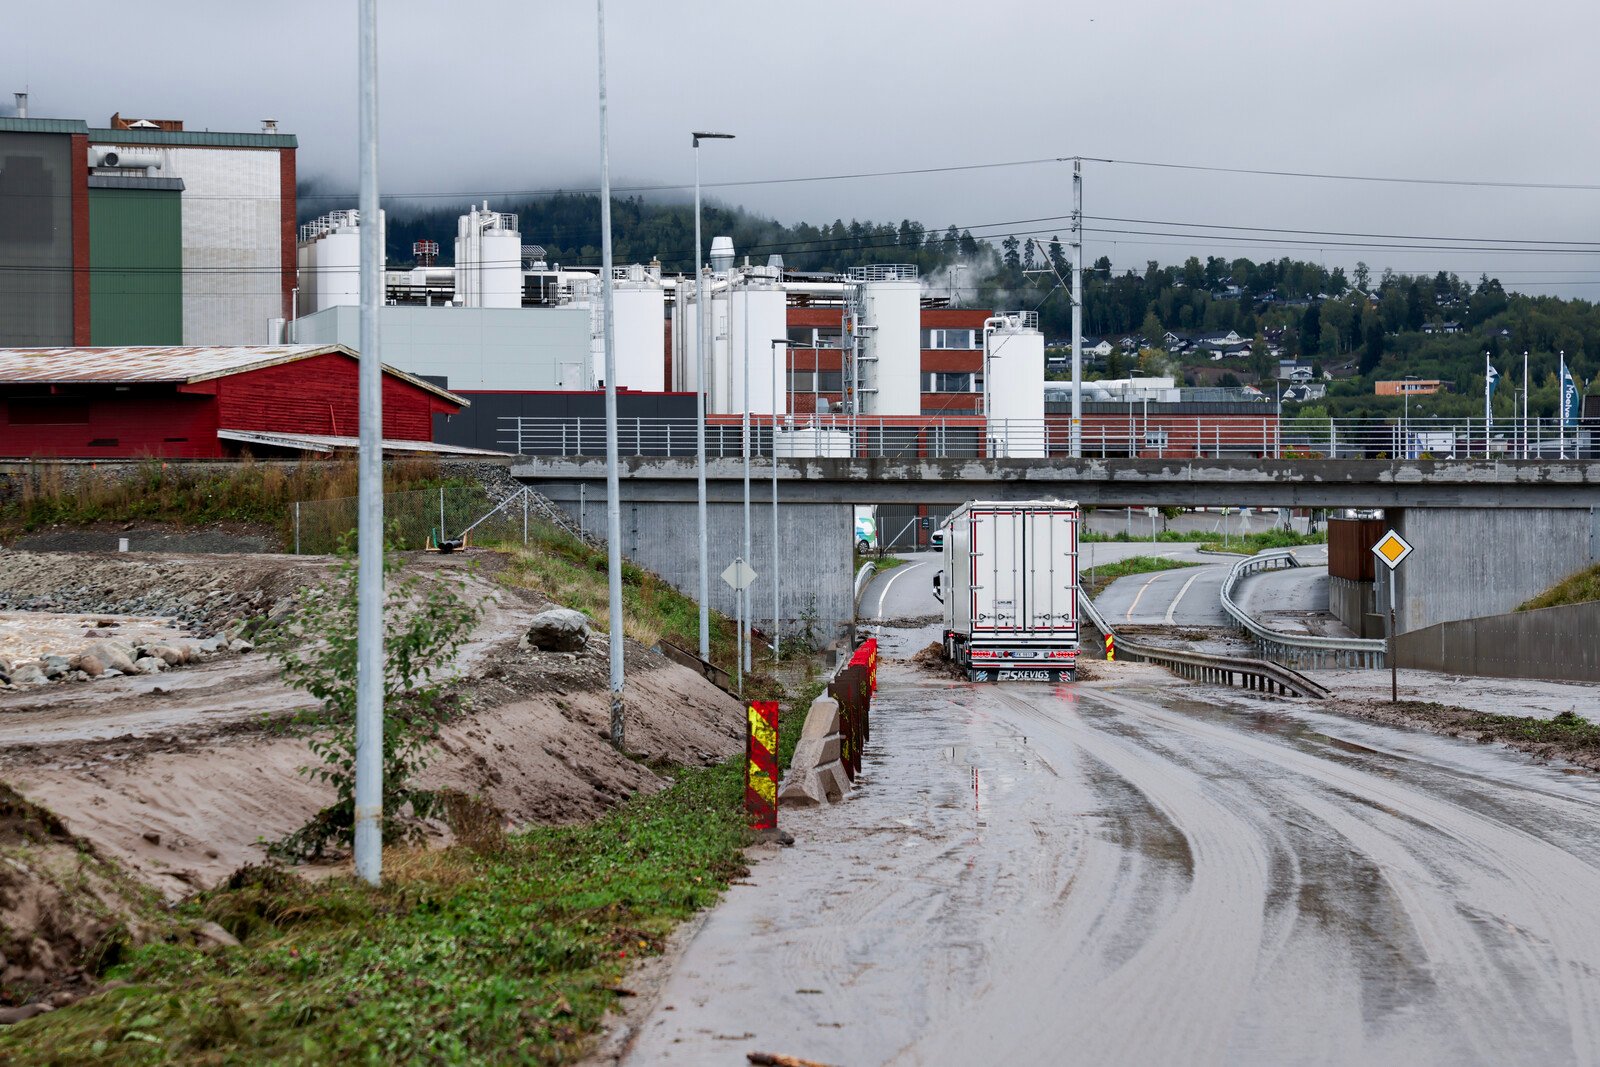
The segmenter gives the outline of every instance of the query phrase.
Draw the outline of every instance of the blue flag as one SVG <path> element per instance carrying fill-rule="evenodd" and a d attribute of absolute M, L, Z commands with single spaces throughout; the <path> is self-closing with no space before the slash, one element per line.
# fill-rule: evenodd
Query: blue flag
<path fill-rule="evenodd" d="M 1581 393 L 1569 368 L 1563 363 L 1561 370 L 1561 423 L 1563 427 L 1577 425 L 1581 414 Z"/>

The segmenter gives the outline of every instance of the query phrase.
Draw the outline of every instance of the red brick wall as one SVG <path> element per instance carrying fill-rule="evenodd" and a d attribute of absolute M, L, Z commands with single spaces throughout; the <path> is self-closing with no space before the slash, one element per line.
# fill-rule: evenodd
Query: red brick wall
<path fill-rule="evenodd" d="M 217 388 L 219 426 L 230 429 L 355 436 L 359 433 L 358 362 L 336 352 L 236 375 L 209 383 Z M 384 438 L 432 441 L 432 414 L 436 411 L 454 414 L 455 406 L 401 379 L 385 375 L 382 392 Z"/>
<path fill-rule="evenodd" d="M 296 158 L 294 148 L 279 149 L 280 167 L 281 275 L 282 297 L 282 316 L 287 319 L 292 318 L 293 290 L 297 283 L 297 233 Z"/>
<path fill-rule="evenodd" d="M 88 194 L 87 134 L 71 134 L 70 166 L 73 285 L 73 345 L 89 346 L 91 337 L 90 294 L 90 248 Z"/>

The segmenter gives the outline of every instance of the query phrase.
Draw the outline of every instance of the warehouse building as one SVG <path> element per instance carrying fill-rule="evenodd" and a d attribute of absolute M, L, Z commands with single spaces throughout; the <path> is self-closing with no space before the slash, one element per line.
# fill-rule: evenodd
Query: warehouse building
<path fill-rule="evenodd" d="M 338 345 L 300 346 L 49 348 L 0 349 L 0 456 L 15 458 L 223 458 L 243 454 L 327 454 L 358 447 L 358 361 L 350 350 Z M 434 443 L 434 424 L 460 412 L 469 401 L 433 384 L 385 366 L 382 389 L 384 451 L 391 453 L 472 452 Z"/>
<path fill-rule="evenodd" d="M 179 120 L 126 119 L 116 114 L 106 127 L 92 128 L 81 119 L 27 118 L 25 105 L 17 117 L 0 118 L 0 346 L 241 345 L 266 341 L 273 320 L 290 316 L 295 278 L 295 137 L 278 133 L 270 120 L 259 133 L 189 132 Z"/>

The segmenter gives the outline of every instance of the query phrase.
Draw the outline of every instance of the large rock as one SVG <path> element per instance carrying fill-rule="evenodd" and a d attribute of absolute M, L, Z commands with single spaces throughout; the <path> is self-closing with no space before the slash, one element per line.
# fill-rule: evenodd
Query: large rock
<path fill-rule="evenodd" d="M 39 685 L 46 684 L 49 680 L 45 672 L 38 663 L 26 662 L 15 666 L 11 673 L 10 680 L 13 685 Z"/>
<path fill-rule="evenodd" d="M 133 665 L 135 673 L 151 674 L 158 673 L 165 669 L 166 665 L 164 661 L 155 657 L 145 656 L 135 661 Z"/>
<path fill-rule="evenodd" d="M 67 673 L 71 669 L 69 657 L 51 654 L 46 654 L 41 659 L 41 668 L 48 679 L 56 679 Z"/>
<path fill-rule="evenodd" d="M 566 652 L 580 652 L 587 646 L 590 631 L 587 617 L 582 612 L 558 607 L 541 613 L 532 618 L 527 635 L 530 644 L 533 648 L 543 651 Z"/>
<path fill-rule="evenodd" d="M 131 674 L 138 673 L 131 657 L 122 647 L 115 643 L 109 642 L 97 648 L 94 655 L 101 663 L 105 669 L 119 671 L 124 674 Z"/>

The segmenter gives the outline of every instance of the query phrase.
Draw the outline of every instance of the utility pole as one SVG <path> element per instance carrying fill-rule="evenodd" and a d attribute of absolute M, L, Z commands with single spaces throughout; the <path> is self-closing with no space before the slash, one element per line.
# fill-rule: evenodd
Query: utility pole
<path fill-rule="evenodd" d="M 1072 265 L 1072 402 L 1069 444 L 1069 453 L 1072 458 L 1082 458 L 1082 374 L 1081 351 L 1082 323 L 1082 183 L 1081 158 L 1073 158 L 1073 190 L 1074 202 L 1071 231 Z"/>
<path fill-rule="evenodd" d="M 360 878 L 375 887 L 381 880 L 384 674 L 383 619 L 382 375 L 379 333 L 379 313 L 383 296 L 381 273 L 381 212 L 378 190 L 377 0 L 361 0 L 359 8 L 359 182 L 360 238 L 359 392 L 357 696 L 353 843 L 355 871 Z"/>
<path fill-rule="evenodd" d="M 610 741 L 619 752 L 625 750 L 625 725 L 623 696 L 625 627 L 622 597 L 622 571 L 615 348 L 614 341 L 614 289 L 609 167 L 609 143 L 606 71 L 604 0 L 597 0 L 598 40 L 598 96 L 601 160 L 602 295 L 607 469 L 607 516 L 609 607 Z"/>

